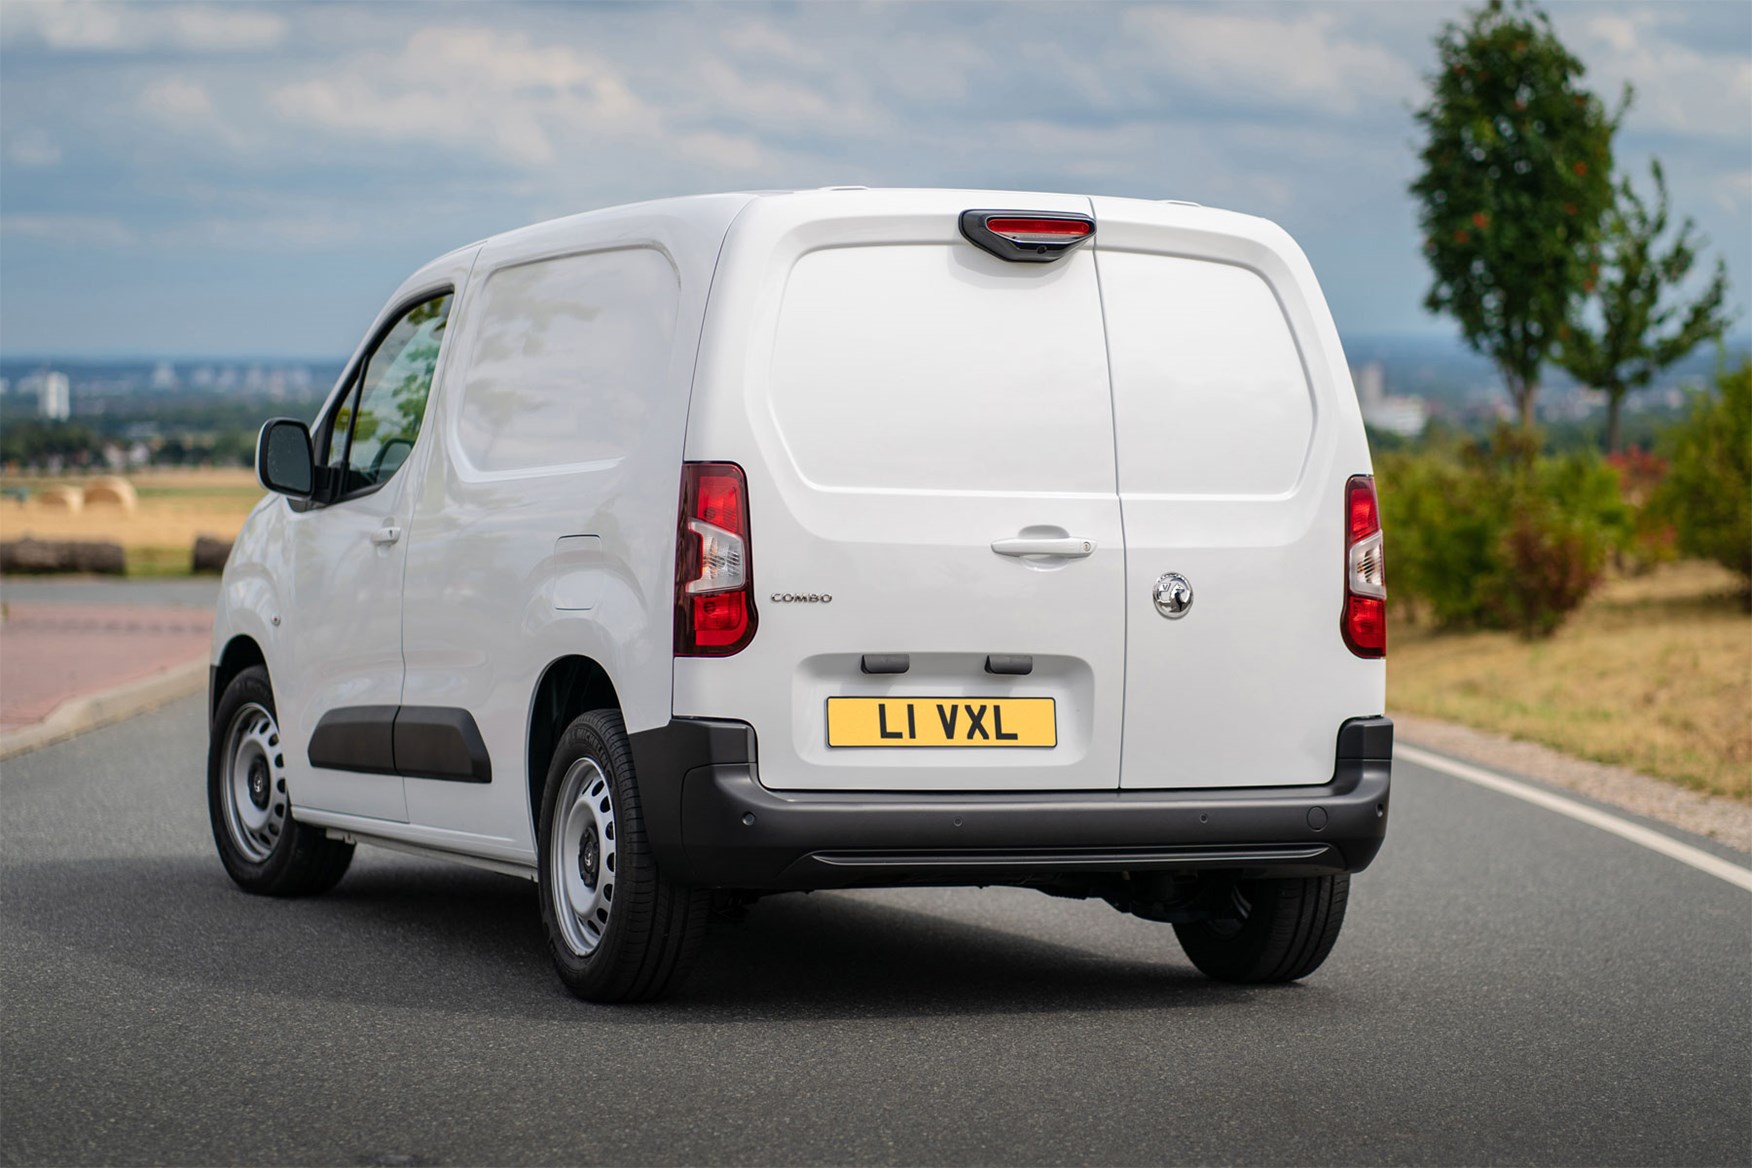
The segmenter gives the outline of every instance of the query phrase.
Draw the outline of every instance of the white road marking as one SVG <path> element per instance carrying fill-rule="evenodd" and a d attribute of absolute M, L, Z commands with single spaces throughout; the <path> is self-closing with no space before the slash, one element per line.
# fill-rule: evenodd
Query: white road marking
<path fill-rule="evenodd" d="M 1618 816 L 1485 769 L 1451 760 L 1410 745 L 1395 744 L 1394 757 L 1457 777 L 1517 798 L 1585 823 L 1672 858 L 1748 891 L 1752 891 L 1752 870 Z"/>

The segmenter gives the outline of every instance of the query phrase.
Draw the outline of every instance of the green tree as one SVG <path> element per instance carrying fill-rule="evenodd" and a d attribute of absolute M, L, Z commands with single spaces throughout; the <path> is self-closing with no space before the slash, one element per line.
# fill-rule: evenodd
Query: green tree
<path fill-rule="evenodd" d="M 1608 394 L 1606 449 L 1613 454 L 1619 452 L 1621 406 L 1628 393 L 1648 386 L 1656 375 L 1687 355 L 1701 343 L 1719 338 L 1733 318 L 1724 308 L 1727 286 L 1726 265 L 1718 259 L 1711 279 L 1693 301 L 1675 293 L 1691 272 L 1703 243 L 1689 217 L 1683 220 L 1669 248 L 1661 252 L 1659 241 L 1669 226 L 1669 199 L 1659 161 L 1651 165 L 1656 195 L 1653 211 L 1635 192 L 1627 178 L 1617 189 L 1616 205 L 1606 215 L 1599 277 L 1583 305 L 1596 307 L 1600 328 L 1592 329 L 1577 314 L 1570 322 L 1559 347 L 1559 363 L 1582 383 Z"/>
<path fill-rule="evenodd" d="M 1741 575 L 1746 586 L 1745 599 L 1752 607 L 1752 361 L 1718 375 L 1715 392 L 1698 395 L 1687 418 L 1669 433 L 1670 470 L 1653 500 L 1657 513 L 1674 523 L 1680 552 L 1717 561 Z"/>
<path fill-rule="evenodd" d="M 1496 363 L 1524 428 L 1532 427 L 1540 374 L 1594 265 L 1601 221 L 1611 202 L 1611 142 L 1618 119 L 1579 84 L 1585 68 L 1560 43 L 1543 13 L 1519 1 L 1509 8 L 1493 0 L 1462 23 L 1449 22 L 1437 40 L 1441 71 L 1431 79 L 1430 101 L 1415 114 L 1428 136 L 1420 155 L 1424 170 L 1409 189 L 1420 201 L 1419 219 L 1434 279 L 1424 305 L 1454 315 L 1469 346 Z"/>

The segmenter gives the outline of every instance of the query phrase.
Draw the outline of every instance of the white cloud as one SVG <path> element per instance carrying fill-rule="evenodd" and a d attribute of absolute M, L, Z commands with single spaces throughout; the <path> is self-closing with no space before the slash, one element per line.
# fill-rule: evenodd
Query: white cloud
<path fill-rule="evenodd" d="M 184 137 L 196 139 L 209 146 L 217 146 L 235 157 L 259 144 L 258 140 L 244 133 L 225 116 L 206 86 L 178 73 L 150 82 L 139 92 L 134 106 L 150 120 Z"/>
<path fill-rule="evenodd" d="M 161 120 L 174 124 L 184 124 L 208 121 L 216 115 L 216 109 L 210 96 L 203 86 L 186 78 L 177 76 L 151 83 L 141 92 L 140 107 Z"/>
<path fill-rule="evenodd" d="M 361 233 L 357 222 L 332 216 L 309 214 L 271 216 L 256 218 L 200 218 L 154 233 L 150 241 L 158 246 L 211 248 L 231 251 L 296 251 L 331 247 L 358 239 Z"/>
<path fill-rule="evenodd" d="M 1330 114 L 1351 114 L 1370 102 L 1407 100 L 1418 93 L 1420 79 L 1410 63 L 1384 46 L 1343 35 L 1338 16 L 1328 10 L 1283 17 L 1204 7 L 1158 7 L 1130 9 L 1124 17 L 1125 29 L 1139 37 L 1156 74 L 1207 91 L 1213 99 L 1240 106 L 1265 104 L 1288 109 L 1314 109 Z"/>
<path fill-rule="evenodd" d="M 711 58 L 702 62 L 693 75 L 699 93 L 709 108 L 719 113 L 744 118 L 766 127 L 819 126 L 845 126 L 849 121 L 868 121 L 868 110 L 849 110 L 820 91 L 773 76 L 768 73 L 751 78 L 721 58 Z"/>
<path fill-rule="evenodd" d="M 5 153 L 8 161 L 19 167 L 30 169 L 42 169 L 57 166 L 62 160 L 62 149 L 47 133 L 39 129 L 27 129 L 14 136 L 7 144 Z"/>
<path fill-rule="evenodd" d="M 1636 94 L 1625 129 L 1650 129 L 1680 135 L 1738 139 L 1743 144 L 1752 130 L 1752 64 L 1744 44 L 1724 46 L 1725 52 L 1704 53 L 1670 39 L 1661 29 L 1671 22 L 1671 13 L 1648 8 L 1629 8 L 1592 17 L 1581 25 L 1576 37 L 1578 54 L 1589 63 L 1590 84 L 1605 100 L 1614 102 L 1624 83 L 1632 84 Z"/>
<path fill-rule="evenodd" d="M 1710 185 L 1710 192 L 1714 202 L 1724 212 L 1743 216 L 1752 205 L 1752 170 L 1719 175 Z"/>
<path fill-rule="evenodd" d="M 282 85 L 271 92 L 272 105 L 283 118 L 358 138 L 388 142 L 471 147 L 508 162 L 537 166 L 553 163 L 562 148 L 586 149 L 593 138 L 650 134 L 658 128 L 658 116 L 629 90 L 617 71 L 585 54 L 563 45 L 536 46 L 527 34 L 476 27 L 430 27 L 417 30 L 398 54 L 360 53 L 325 75 Z"/>
<path fill-rule="evenodd" d="M 727 31 L 723 37 L 724 47 L 741 56 L 773 59 L 796 65 L 819 67 L 829 62 L 820 51 L 803 45 L 794 37 L 770 22 L 749 20 Z"/>
<path fill-rule="evenodd" d="M 276 47 L 285 37 L 288 25 L 282 17 L 263 7 L 243 4 L 209 5 L 151 4 L 126 5 L 89 0 L 43 0 L 6 5 L 6 20 L 0 29 L 6 43 L 31 39 L 55 51 L 123 53 L 159 49 L 175 49 L 198 52 L 254 51 Z"/>
<path fill-rule="evenodd" d="M 130 246 L 138 241 L 138 233 L 115 217 L 62 213 L 0 215 L 0 234 L 65 246 L 110 248 Z"/>
<path fill-rule="evenodd" d="M 684 158 L 729 170 L 746 171 L 760 166 L 765 154 L 759 142 L 751 136 L 707 131 L 679 135 L 673 138 L 677 151 Z"/>
<path fill-rule="evenodd" d="M 361 232 L 357 222 L 319 214 L 289 214 L 250 216 L 198 216 L 157 228 L 141 229 L 113 216 L 66 213 L 0 215 L 0 235 L 72 248 L 200 248 L 248 252 L 285 252 L 337 246 L 357 239 Z"/>

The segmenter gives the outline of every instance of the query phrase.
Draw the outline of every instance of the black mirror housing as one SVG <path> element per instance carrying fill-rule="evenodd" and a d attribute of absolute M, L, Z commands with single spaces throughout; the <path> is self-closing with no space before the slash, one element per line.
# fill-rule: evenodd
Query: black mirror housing
<path fill-rule="evenodd" d="M 260 484 L 268 490 L 295 498 L 310 499 L 315 492 L 315 469 L 312 439 L 307 425 L 298 419 L 275 418 L 266 422 L 259 433 L 256 454 L 256 471 Z"/>

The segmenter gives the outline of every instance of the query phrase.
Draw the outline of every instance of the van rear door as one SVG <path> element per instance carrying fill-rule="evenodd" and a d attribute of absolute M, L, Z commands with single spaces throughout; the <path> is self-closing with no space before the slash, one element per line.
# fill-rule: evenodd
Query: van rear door
<path fill-rule="evenodd" d="M 1124 663 L 1124 569 L 1104 335 L 1094 257 L 1085 244 L 1051 263 L 1009 263 L 970 244 L 957 229 L 961 212 L 976 207 L 1089 214 L 1088 199 L 975 193 L 831 191 L 755 200 L 730 231 L 714 283 L 688 427 L 687 459 L 739 462 L 748 477 L 750 553 L 759 631 L 736 656 L 676 660 L 676 714 L 747 720 L 759 735 L 760 781 L 770 789 L 947 791 L 1116 788 Z"/>
<path fill-rule="evenodd" d="M 1110 358 L 1119 486 L 1126 543 L 1127 652 L 1122 784 L 1126 788 L 1219 787 L 1314 784 L 1331 778 L 1338 727 L 1348 717 L 1381 713 L 1384 667 L 1352 656 L 1342 640 L 1344 481 L 1368 470 L 1367 448 L 1336 333 L 1306 261 L 1285 233 L 1265 221 L 1200 208 L 1096 198 L 1096 249 Z M 1183 595 L 1156 604 L 1156 589 Z"/>

